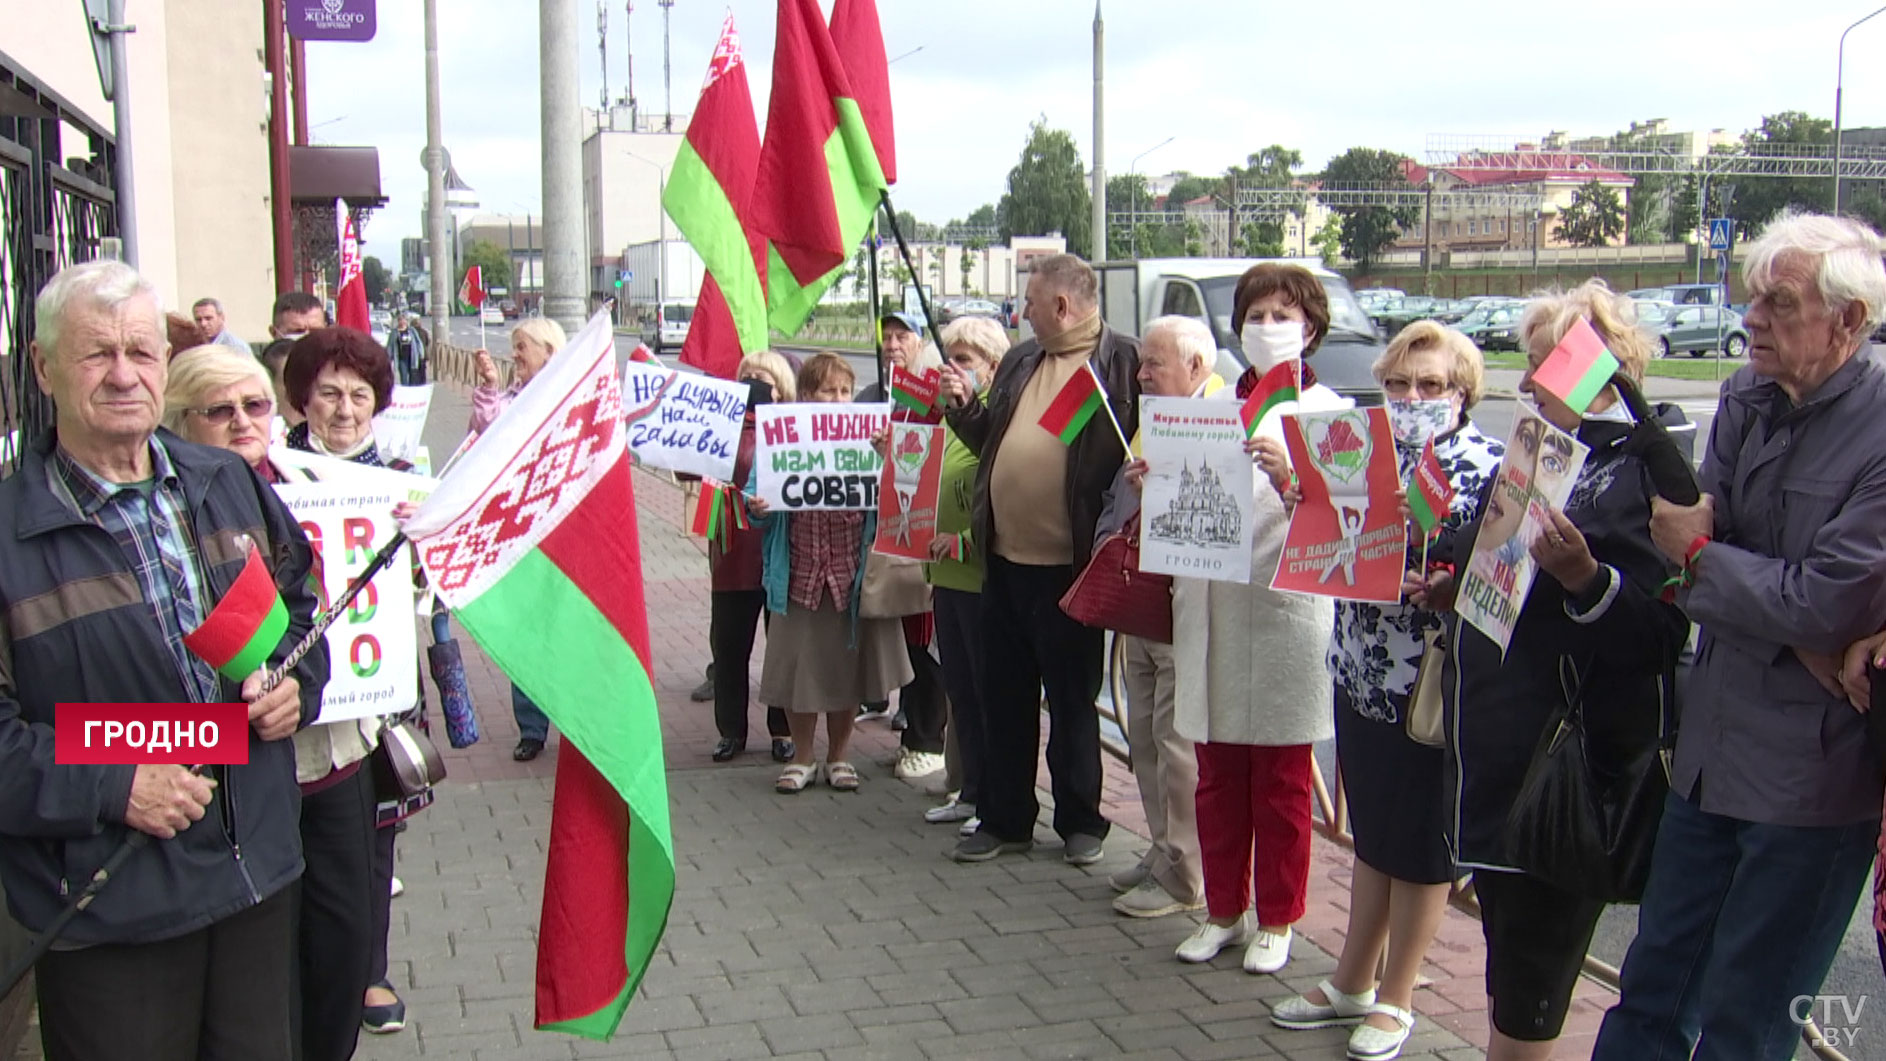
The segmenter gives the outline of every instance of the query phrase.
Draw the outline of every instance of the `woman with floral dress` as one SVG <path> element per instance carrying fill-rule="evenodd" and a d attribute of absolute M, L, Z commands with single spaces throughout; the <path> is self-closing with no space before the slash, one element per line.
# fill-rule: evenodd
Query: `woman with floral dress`
<path fill-rule="evenodd" d="M 1405 722 L 1427 631 L 1440 628 L 1441 616 L 1411 605 L 1339 604 L 1329 659 L 1335 683 L 1337 753 L 1348 799 L 1356 852 L 1345 946 L 1335 973 L 1316 988 L 1275 1008 L 1272 1021 L 1291 1030 L 1355 1024 L 1347 1056 L 1371 1061 L 1396 1056 L 1413 1027 L 1412 996 L 1420 963 L 1443 915 L 1454 870 L 1445 839 L 1444 750 L 1412 741 Z M 1404 482 L 1409 480 L 1430 439 L 1456 497 L 1438 532 L 1447 540 L 1473 519 L 1485 485 L 1500 464 L 1504 445 L 1480 432 L 1467 415 L 1482 394 L 1483 360 L 1467 337 L 1427 320 L 1404 328 L 1372 368 L 1385 396 Z M 1425 554 L 1419 529 L 1410 527 L 1409 568 L 1418 568 Z M 1386 945 L 1387 963 L 1379 986 L 1374 977 Z"/>

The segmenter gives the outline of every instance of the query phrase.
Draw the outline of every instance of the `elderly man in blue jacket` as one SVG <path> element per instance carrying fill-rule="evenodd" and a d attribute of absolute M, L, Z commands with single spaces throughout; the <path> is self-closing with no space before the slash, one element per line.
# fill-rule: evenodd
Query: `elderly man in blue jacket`
<path fill-rule="evenodd" d="M 1635 939 L 1622 970 L 1622 996 L 1605 1020 L 1593 1057 L 1610 1061 L 1657 1058 L 1782 1059 L 1794 1057 L 1804 1019 L 1837 951 L 1873 857 L 1881 820 L 1882 774 L 1863 717 L 1847 703 L 1840 680 L 1841 652 L 1886 621 L 1886 365 L 1866 340 L 1886 310 L 1886 278 L 1879 236 L 1852 220 L 1800 214 L 1775 220 L 1750 247 L 1744 265 L 1751 339 L 1749 364 L 1725 383 L 1700 477 L 1707 496 L 1695 507 L 1656 502 L 1650 526 L 1656 545 L 1687 572 L 1676 600 L 1701 628 L 1696 661 L 1679 703 L 1680 728 L 1666 804 Z"/>
<path fill-rule="evenodd" d="M 302 870 L 292 734 L 314 717 L 329 669 L 324 649 L 309 653 L 286 680 L 264 694 L 260 673 L 240 683 L 222 678 L 181 644 L 241 572 L 251 542 L 260 548 L 291 617 L 272 666 L 313 626 L 309 542 L 273 492 L 234 453 L 197 446 L 159 429 L 168 361 L 162 310 L 152 286 L 120 262 L 98 261 L 67 268 L 38 295 L 32 359 L 39 384 L 56 405 L 54 428 L 31 444 L 14 473 L 0 483 L 0 875 L 12 915 L 39 933 L 134 831 L 151 835 L 35 968 L 42 1039 L 50 1061 L 192 1061 L 201 1058 L 271 1061 L 293 1057 L 291 984 L 297 882 Z M 54 760 L 54 708 L 61 703 L 246 703 L 248 763 L 196 774 L 185 765 L 61 765 Z"/>

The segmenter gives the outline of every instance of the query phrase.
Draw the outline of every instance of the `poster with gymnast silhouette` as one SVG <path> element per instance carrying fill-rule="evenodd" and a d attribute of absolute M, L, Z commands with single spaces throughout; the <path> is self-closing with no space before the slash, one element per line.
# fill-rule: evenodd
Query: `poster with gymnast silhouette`
<path fill-rule="evenodd" d="M 1536 410 L 1522 407 L 1512 430 L 1504 458 L 1490 490 L 1471 551 L 1458 576 L 1460 580 L 1455 608 L 1463 620 L 1495 642 L 1504 656 L 1523 605 L 1538 572 L 1529 548 L 1549 522 L 1549 512 L 1565 506 L 1588 454 L 1587 447 L 1543 419 Z"/>
<path fill-rule="evenodd" d="M 1408 533 L 1395 496 L 1400 482 L 1392 431 L 1384 409 L 1376 407 L 1290 414 L 1283 417 L 1284 440 L 1303 496 L 1292 514 L 1272 586 L 1276 590 L 1368 602 L 1395 603 L 1400 597 Z"/>

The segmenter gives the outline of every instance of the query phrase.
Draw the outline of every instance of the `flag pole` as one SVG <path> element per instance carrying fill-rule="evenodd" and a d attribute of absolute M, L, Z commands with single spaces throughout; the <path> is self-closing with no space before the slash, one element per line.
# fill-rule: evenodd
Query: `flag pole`
<path fill-rule="evenodd" d="M 1131 461 L 1133 457 L 1131 445 L 1125 435 L 1122 427 L 1111 407 L 1110 396 L 1103 383 L 1093 368 L 1091 361 L 1083 363 L 1084 370 L 1088 372 L 1102 398 L 1101 406 L 1123 447 L 1123 462 Z"/>
<path fill-rule="evenodd" d="M 880 200 L 883 212 L 887 218 L 901 258 L 914 279 L 914 285 L 925 320 L 925 324 L 941 353 L 943 347 L 928 297 L 924 292 L 923 277 L 914 262 L 897 222 L 887 188 L 880 188 Z M 874 307 L 874 320 L 877 313 Z"/>
<path fill-rule="evenodd" d="M 869 252 L 869 318 L 872 322 L 874 341 L 874 351 L 878 385 L 882 391 L 886 388 L 885 363 L 882 343 L 879 263 L 878 258 L 879 240 L 876 223 L 876 214 L 874 210 L 872 228 L 867 237 Z"/>

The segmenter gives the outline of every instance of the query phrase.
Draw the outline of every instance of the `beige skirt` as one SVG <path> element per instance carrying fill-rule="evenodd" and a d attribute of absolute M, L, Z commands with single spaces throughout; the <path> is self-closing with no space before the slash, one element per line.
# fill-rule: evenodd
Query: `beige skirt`
<path fill-rule="evenodd" d="M 851 645 L 851 622 L 846 612 L 826 609 L 809 610 L 790 602 L 788 612 L 770 621 L 759 695 L 762 704 L 798 713 L 854 712 L 862 702 L 886 700 L 890 692 L 910 682 L 914 675 L 904 643 L 900 619 L 858 619 L 856 648 Z"/>

